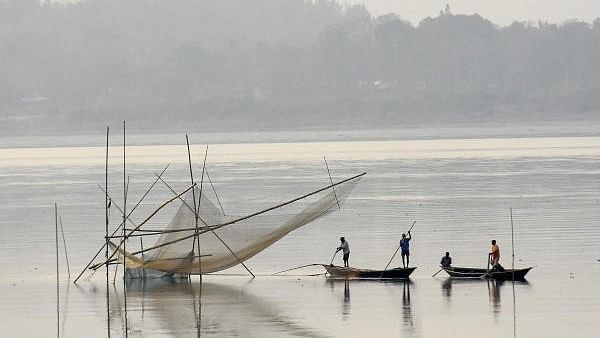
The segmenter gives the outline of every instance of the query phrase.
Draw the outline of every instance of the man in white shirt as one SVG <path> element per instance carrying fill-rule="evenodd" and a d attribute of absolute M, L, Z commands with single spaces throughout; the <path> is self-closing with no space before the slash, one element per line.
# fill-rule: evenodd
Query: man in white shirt
<path fill-rule="evenodd" d="M 337 252 L 341 250 L 343 251 L 343 256 L 344 266 L 346 267 L 350 266 L 348 264 L 348 260 L 350 251 L 348 242 L 346 241 L 344 237 L 340 237 L 341 244 L 340 247 L 337 248 L 336 252 Z"/>

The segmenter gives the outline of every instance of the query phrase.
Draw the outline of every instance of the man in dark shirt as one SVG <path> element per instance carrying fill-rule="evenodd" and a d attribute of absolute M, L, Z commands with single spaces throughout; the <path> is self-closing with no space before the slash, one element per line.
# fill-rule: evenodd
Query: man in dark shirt
<path fill-rule="evenodd" d="M 403 264 L 403 267 L 406 268 L 409 266 L 409 262 L 410 252 L 409 253 L 410 240 L 412 239 L 410 231 L 408 231 L 408 236 L 407 238 L 406 234 L 402 234 L 402 240 L 400 241 L 401 253 L 402 260 Z M 406 265 L 405 262 L 405 256 L 406 258 Z"/>
<path fill-rule="evenodd" d="M 449 252 L 447 252 L 446 251 L 445 256 L 443 256 L 440 262 L 440 265 L 445 268 L 451 267 L 452 261 L 451 257 L 450 256 Z"/>

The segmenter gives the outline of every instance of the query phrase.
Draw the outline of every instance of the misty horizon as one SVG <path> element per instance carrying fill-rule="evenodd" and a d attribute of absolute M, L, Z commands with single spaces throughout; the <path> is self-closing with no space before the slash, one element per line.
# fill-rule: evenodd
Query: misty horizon
<path fill-rule="evenodd" d="M 438 16 L 425 18 L 416 26 L 394 14 L 375 16 L 361 5 L 345 5 L 332 1 L 273 0 L 220 2 L 214 1 L 87 0 L 70 3 L 40 3 L 35 0 L 9 0 L 0 3 L 0 61 L 4 66 L 0 71 L 0 130 L 6 134 L 56 133 L 78 130 L 95 130 L 111 122 L 127 119 L 140 125 L 142 129 L 167 131 L 183 128 L 205 128 L 209 130 L 246 130 L 365 127 L 519 121 L 597 120 L 600 109 L 600 18 L 593 22 L 569 21 L 562 24 L 516 22 L 507 26 L 499 26 L 479 15 L 454 14 L 451 8 L 441 9 Z"/>

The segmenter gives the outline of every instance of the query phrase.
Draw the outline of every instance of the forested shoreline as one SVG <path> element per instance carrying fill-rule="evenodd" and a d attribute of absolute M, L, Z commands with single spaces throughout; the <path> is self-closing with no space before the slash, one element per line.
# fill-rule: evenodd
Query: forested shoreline
<path fill-rule="evenodd" d="M 449 9 L 414 26 L 395 14 L 374 17 L 363 6 L 344 6 L 332 1 L 272 0 L 206 0 L 86 0 L 66 4 L 28 0 L 6 0 L 0 2 L 0 129 L 3 134 L 45 133 L 56 131 L 93 130 L 112 122 L 127 119 L 142 129 L 171 131 L 183 128 L 215 130 L 288 129 L 326 127 L 389 126 L 433 123 L 586 120 L 600 119 L 600 19 L 590 23 L 572 21 L 559 24 L 514 22 L 511 26 L 500 27 L 477 15 L 454 15 Z"/>

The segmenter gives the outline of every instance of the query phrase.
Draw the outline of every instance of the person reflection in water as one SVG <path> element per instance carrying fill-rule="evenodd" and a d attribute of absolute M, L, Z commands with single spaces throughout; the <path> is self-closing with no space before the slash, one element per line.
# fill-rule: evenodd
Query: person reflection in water
<path fill-rule="evenodd" d="M 414 326 L 411 303 L 410 286 L 411 282 L 409 280 L 401 282 L 403 283 L 402 297 L 403 311 L 403 316 L 404 326 L 409 329 L 412 330 Z"/>
<path fill-rule="evenodd" d="M 493 307 L 493 311 L 496 316 L 498 316 L 501 312 L 501 295 L 500 290 L 503 281 L 499 280 L 488 280 L 488 287 L 489 299 Z"/>
<path fill-rule="evenodd" d="M 340 237 L 341 244 L 336 250 L 336 252 L 340 252 L 338 251 L 342 250 L 343 254 L 344 267 L 348 267 L 349 266 L 348 262 L 350 251 L 348 242 L 346 241 L 344 237 Z"/>
<path fill-rule="evenodd" d="M 349 279 L 346 278 L 344 282 L 344 295 L 342 309 L 342 313 L 345 320 L 350 314 L 350 290 Z"/>
<path fill-rule="evenodd" d="M 452 278 L 445 279 L 441 286 L 443 296 L 444 296 L 449 299 L 452 295 Z"/>
<path fill-rule="evenodd" d="M 441 259 L 440 264 L 443 268 L 447 268 L 451 267 L 452 261 L 451 257 L 449 252 L 447 252 L 446 251 L 445 256 L 444 255 Z"/>

